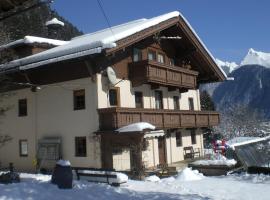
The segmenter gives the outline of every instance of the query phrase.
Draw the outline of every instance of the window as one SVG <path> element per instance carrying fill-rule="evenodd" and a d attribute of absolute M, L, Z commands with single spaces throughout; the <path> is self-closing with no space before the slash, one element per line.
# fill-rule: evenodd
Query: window
<path fill-rule="evenodd" d="M 192 144 L 196 144 L 196 134 L 195 130 L 191 130 L 191 140 Z"/>
<path fill-rule="evenodd" d="M 83 89 L 81 90 L 77 90 L 73 92 L 74 102 L 74 110 L 80 110 L 85 109 L 85 90 Z"/>
<path fill-rule="evenodd" d="M 179 132 L 174 133 L 176 134 L 176 146 L 178 147 L 182 146 L 182 134 L 183 133 Z"/>
<path fill-rule="evenodd" d="M 113 88 L 109 90 L 109 100 L 110 106 L 118 106 L 120 105 L 119 98 L 119 88 Z"/>
<path fill-rule="evenodd" d="M 135 102 L 136 108 L 143 108 L 143 93 L 141 92 L 135 92 Z"/>
<path fill-rule="evenodd" d="M 133 50 L 133 61 L 135 62 L 143 60 L 142 59 L 142 53 L 141 49 L 135 48 Z"/>
<path fill-rule="evenodd" d="M 18 104 L 18 116 L 23 117 L 23 116 L 27 116 L 27 99 L 19 99 Z"/>
<path fill-rule="evenodd" d="M 75 137 L 75 156 L 78 157 L 86 157 L 86 137 Z"/>
<path fill-rule="evenodd" d="M 163 98 L 162 91 L 155 91 L 155 105 L 156 109 L 163 109 Z"/>
<path fill-rule="evenodd" d="M 156 52 L 152 50 L 149 50 L 148 53 L 148 60 L 156 61 Z"/>
<path fill-rule="evenodd" d="M 19 140 L 19 144 L 20 156 L 23 157 L 27 157 L 28 155 L 28 144 L 27 140 Z"/>
<path fill-rule="evenodd" d="M 176 65 L 175 64 L 175 60 L 172 58 L 169 59 L 169 64 L 172 66 Z"/>
<path fill-rule="evenodd" d="M 194 110 L 194 103 L 193 98 L 189 98 L 188 100 L 189 104 L 189 110 Z"/>
<path fill-rule="evenodd" d="M 158 62 L 161 63 L 165 63 L 165 56 L 163 54 L 159 53 L 158 54 Z"/>
<path fill-rule="evenodd" d="M 179 96 L 173 96 L 174 109 L 177 110 L 181 109 L 180 108 L 179 100 Z"/>

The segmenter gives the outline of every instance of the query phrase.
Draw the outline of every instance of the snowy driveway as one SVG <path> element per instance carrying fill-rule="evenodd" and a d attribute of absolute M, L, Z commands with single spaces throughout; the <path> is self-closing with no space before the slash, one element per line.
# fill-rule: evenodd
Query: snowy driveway
<path fill-rule="evenodd" d="M 130 181 L 118 188 L 103 184 L 90 183 L 81 181 L 75 181 L 73 190 L 60 190 L 55 186 L 49 183 L 51 176 L 25 174 L 21 174 L 22 182 L 18 184 L 4 185 L 0 185 L 0 200 L 15 200 L 24 199 L 53 200 L 74 199 L 78 200 L 83 199 L 103 200 L 107 199 L 114 200 L 140 199 L 151 200 L 177 199 L 188 200 L 205 200 L 209 199 L 220 200 L 255 200 L 269 200 L 270 192 L 270 176 L 256 175 L 249 175 L 245 174 L 241 175 L 234 175 L 223 177 L 204 177 L 200 180 L 188 181 L 184 181 L 173 177 L 165 179 L 159 182 L 134 181 Z"/>

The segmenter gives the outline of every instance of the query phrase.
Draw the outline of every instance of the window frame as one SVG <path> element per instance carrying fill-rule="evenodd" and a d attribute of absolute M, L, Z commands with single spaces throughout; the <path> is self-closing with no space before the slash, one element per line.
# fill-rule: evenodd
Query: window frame
<path fill-rule="evenodd" d="M 182 133 L 181 131 L 176 131 L 178 132 L 175 132 L 176 143 L 176 147 L 182 147 L 183 145 L 183 141 L 182 136 L 183 138 Z"/>
<path fill-rule="evenodd" d="M 194 99 L 191 97 L 188 98 L 189 110 L 195 111 L 194 110 Z"/>
<path fill-rule="evenodd" d="M 147 58 L 149 61 L 155 61 L 156 63 L 157 59 L 157 51 L 153 49 L 148 49 L 147 54 Z M 149 58 L 150 53 L 154 53 L 152 54 L 154 55 L 152 60 Z"/>
<path fill-rule="evenodd" d="M 112 107 L 120 107 L 121 103 L 120 105 L 120 88 L 118 87 L 111 87 L 108 91 L 108 96 L 109 106 Z M 115 90 L 116 92 L 116 104 L 114 105 L 111 104 L 110 93 L 111 90 Z"/>
<path fill-rule="evenodd" d="M 157 62 L 162 64 L 166 64 L 166 57 L 165 53 L 158 51 L 157 54 Z M 163 62 L 160 62 L 159 58 L 160 54 L 163 58 Z"/>
<path fill-rule="evenodd" d="M 19 99 L 18 102 L 18 116 L 20 117 L 24 117 L 28 116 L 28 105 L 27 98 L 22 98 L 24 99 Z M 23 106 L 25 107 L 22 107 Z"/>
<path fill-rule="evenodd" d="M 73 90 L 73 107 L 74 111 L 79 110 L 85 110 L 86 108 L 86 96 L 85 89 L 80 89 L 78 90 Z M 78 97 L 83 97 L 83 101 L 82 105 L 79 105 L 78 102 L 81 102 L 76 98 L 80 98 Z M 83 91 L 83 95 L 75 94 L 78 93 L 82 93 Z"/>
<path fill-rule="evenodd" d="M 76 136 L 74 141 L 75 143 L 75 157 L 87 157 L 87 140 L 86 136 Z M 79 147 L 81 145 L 78 143 L 82 141 L 78 141 L 82 139 L 83 139 L 85 143 L 84 145 L 85 146 L 80 148 L 84 148 L 84 152 L 82 152 L 84 153 L 80 152 Z"/>
<path fill-rule="evenodd" d="M 193 145 L 197 144 L 196 133 L 196 132 L 193 128 L 191 131 L 191 144 Z"/>
<path fill-rule="evenodd" d="M 135 107 L 138 108 L 144 108 L 143 94 L 144 93 L 140 91 L 136 91 L 134 92 L 135 102 Z M 141 95 L 140 99 L 141 97 L 141 106 L 140 107 L 136 106 L 138 105 L 136 101 L 137 97 L 136 99 L 136 94 L 140 94 Z"/>
<path fill-rule="evenodd" d="M 28 157 L 28 152 L 29 154 L 28 147 L 28 140 L 26 139 L 20 139 L 19 142 L 19 151 L 20 157 Z M 23 153 L 22 148 L 22 144 L 25 143 L 26 141 L 26 149 L 27 153 L 25 154 Z"/>
<path fill-rule="evenodd" d="M 180 97 L 178 96 L 173 96 L 173 98 L 174 110 L 180 110 Z M 176 99 L 177 99 L 177 100 L 176 101 Z"/>
<path fill-rule="evenodd" d="M 154 91 L 155 93 L 155 109 L 164 109 L 163 96 L 163 92 L 160 90 L 156 90 Z M 156 99 L 157 95 L 156 96 L 157 93 L 161 94 L 161 99 L 160 104 L 161 102 L 160 107 L 161 108 L 157 108 L 157 97 Z"/>
<path fill-rule="evenodd" d="M 133 62 L 137 62 L 142 61 L 143 57 L 143 50 L 139 48 L 135 47 L 134 47 L 132 51 L 132 58 Z M 138 56 L 137 60 L 135 60 L 135 55 L 139 55 Z M 137 52 L 139 54 L 134 54 Z"/>

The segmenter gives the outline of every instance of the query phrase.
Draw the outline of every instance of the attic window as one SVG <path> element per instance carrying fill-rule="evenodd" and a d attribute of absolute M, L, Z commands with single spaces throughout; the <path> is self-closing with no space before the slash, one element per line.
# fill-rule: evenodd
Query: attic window
<path fill-rule="evenodd" d="M 137 48 L 134 48 L 133 51 L 133 61 L 135 62 L 143 60 L 142 59 L 142 50 Z"/>
<path fill-rule="evenodd" d="M 80 110 L 85 109 L 85 90 L 83 89 L 81 90 L 77 90 L 73 91 L 74 105 L 74 110 Z"/>
<path fill-rule="evenodd" d="M 149 50 L 148 53 L 148 60 L 152 61 L 156 61 L 156 52 L 152 50 Z"/>

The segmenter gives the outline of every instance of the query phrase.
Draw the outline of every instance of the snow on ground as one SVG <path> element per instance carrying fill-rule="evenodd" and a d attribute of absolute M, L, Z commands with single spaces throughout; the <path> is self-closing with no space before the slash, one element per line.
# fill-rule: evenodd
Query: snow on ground
<path fill-rule="evenodd" d="M 39 199 L 37 200 L 60 199 L 75 199 L 79 200 L 82 199 L 103 200 L 107 199 L 114 200 L 139 199 L 140 200 L 144 199 L 148 200 L 152 199 L 159 200 L 169 199 L 194 200 L 206 200 L 210 199 L 219 200 L 269 200 L 270 192 L 270 176 L 262 175 L 253 175 L 245 174 L 216 177 L 205 177 L 200 175 L 202 179 L 191 181 L 187 179 L 183 180 L 180 177 L 184 174 L 186 175 L 190 173 L 194 175 L 199 174 L 189 169 L 184 172 L 180 172 L 178 176 L 164 179 L 158 182 L 138 181 L 129 180 L 127 183 L 123 184 L 119 187 L 113 187 L 106 184 L 100 184 L 81 181 L 74 181 L 74 188 L 70 190 L 60 190 L 54 185 L 50 184 L 50 176 L 44 175 L 21 174 L 21 183 L 6 185 L 0 185 L 0 200 Z"/>
<path fill-rule="evenodd" d="M 197 165 L 202 165 L 206 166 L 213 165 L 223 165 L 232 166 L 236 165 L 237 161 L 233 159 L 228 159 L 222 155 L 221 154 L 217 154 L 212 156 L 213 157 L 212 159 L 204 160 L 199 160 L 192 162 L 192 164 Z"/>

